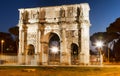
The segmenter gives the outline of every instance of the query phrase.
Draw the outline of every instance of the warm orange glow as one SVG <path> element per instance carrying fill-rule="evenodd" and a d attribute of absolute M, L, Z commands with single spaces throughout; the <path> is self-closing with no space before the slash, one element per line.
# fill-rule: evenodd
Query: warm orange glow
<path fill-rule="evenodd" d="M 6 41 L 2 40 L 1 39 L 1 43 L 4 43 Z"/>

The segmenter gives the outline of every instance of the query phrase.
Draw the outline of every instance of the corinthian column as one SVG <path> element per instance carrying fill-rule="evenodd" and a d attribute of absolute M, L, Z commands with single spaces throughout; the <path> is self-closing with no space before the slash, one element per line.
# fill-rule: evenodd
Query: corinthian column
<path fill-rule="evenodd" d="M 67 48 L 66 37 L 66 31 L 65 30 L 67 29 L 63 28 L 62 27 L 61 35 L 62 39 L 61 46 L 61 63 L 64 65 L 69 65 L 70 63 L 69 58 L 70 60 L 69 54 L 67 53 L 69 53 Z"/>
<path fill-rule="evenodd" d="M 80 64 L 89 64 L 89 55 L 90 57 L 89 52 L 89 26 L 86 25 L 88 24 L 82 23 L 80 29 L 81 27 L 80 34 L 81 34 L 80 38 L 79 38 L 81 43 L 80 44 Z"/>
<path fill-rule="evenodd" d="M 22 25 L 19 30 L 20 31 L 19 34 L 20 35 L 19 38 L 19 49 L 18 60 L 18 64 L 25 64 L 26 60 L 26 56 L 25 58 L 26 54 L 26 50 L 27 44 L 27 27 L 24 25 Z"/>
<path fill-rule="evenodd" d="M 41 64 L 40 63 L 40 59 L 41 60 L 40 56 L 41 54 L 40 55 L 41 51 L 41 46 L 40 42 L 41 34 L 39 27 L 37 30 L 36 37 L 36 51 L 35 51 L 37 63 Z"/>

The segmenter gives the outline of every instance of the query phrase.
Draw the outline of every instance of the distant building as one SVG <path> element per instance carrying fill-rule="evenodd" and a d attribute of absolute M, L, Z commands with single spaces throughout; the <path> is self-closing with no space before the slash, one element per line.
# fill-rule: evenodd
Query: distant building
<path fill-rule="evenodd" d="M 29 8 L 23 9 L 19 9 L 20 14 L 19 15 L 19 62 L 20 64 L 37 65 L 72 65 L 89 64 L 89 29 L 90 25 L 89 16 L 89 11 L 90 9 L 88 4 L 87 3 L 83 3 L 81 4 L 67 5 L 48 7 Z"/>

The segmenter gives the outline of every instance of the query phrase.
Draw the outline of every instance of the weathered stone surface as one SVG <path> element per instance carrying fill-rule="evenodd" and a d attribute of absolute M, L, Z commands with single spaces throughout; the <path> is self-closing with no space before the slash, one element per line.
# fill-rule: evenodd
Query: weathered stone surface
<path fill-rule="evenodd" d="M 83 3 L 81 4 L 67 5 L 48 7 L 30 8 L 23 9 L 19 9 L 20 14 L 19 21 L 19 52 L 20 56 L 22 54 L 27 56 L 28 53 L 27 53 L 30 49 L 26 48 L 30 45 L 31 45 L 35 46 L 33 48 L 38 59 L 36 59 L 36 62 L 44 65 L 48 65 L 49 61 L 50 45 L 49 45 L 51 37 L 55 36 L 56 34 L 59 38 L 60 46 L 59 44 L 59 49 L 60 55 L 59 62 L 62 66 L 62 64 L 66 64 L 71 65 L 74 61 L 78 61 L 75 63 L 84 64 L 89 64 L 89 28 L 90 24 L 89 17 L 89 11 L 90 9 L 88 4 L 87 3 Z M 22 61 L 26 63 L 28 61 Z M 77 53 L 72 53 L 72 52 L 76 52 Z M 25 58 L 24 60 L 26 60 Z M 19 59 L 20 61 L 20 58 Z"/>

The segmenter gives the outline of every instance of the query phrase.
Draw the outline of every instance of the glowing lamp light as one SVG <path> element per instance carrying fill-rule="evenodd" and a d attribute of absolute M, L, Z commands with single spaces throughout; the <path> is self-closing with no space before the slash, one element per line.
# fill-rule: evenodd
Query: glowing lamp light
<path fill-rule="evenodd" d="M 4 43 L 4 40 L 1 40 L 1 43 Z"/>
<path fill-rule="evenodd" d="M 103 42 L 101 41 L 97 41 L 96 44 L 97 47 L 101 48 L 103 46 Z"/>
<path fill-rule="evenodd" d="M 52 47 L 51 50 L 53 53 L 57 53 L 58 51 L 58 47 Z"/>
<path fill-rule="evenodd" d="M 102 41 L 97 41 L 96 43 L 96 47 L 100 48 L 98 49 L 100 57 L 100 65 L 104 64 L 103 63 L 103 57 L 101 51 L 102 53 L 101 47 L 102 49 L 103 43 Z"/>

